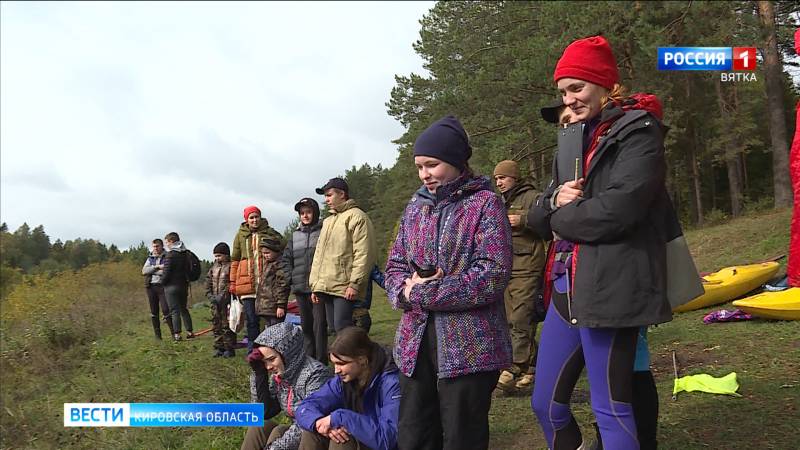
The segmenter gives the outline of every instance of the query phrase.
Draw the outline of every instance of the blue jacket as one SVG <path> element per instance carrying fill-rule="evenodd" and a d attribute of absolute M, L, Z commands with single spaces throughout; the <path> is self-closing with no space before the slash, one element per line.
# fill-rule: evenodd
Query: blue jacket
<path fill-rule="evenodd" d="M 373 281 L 379 285 L 383 289 L 385 289 L 385 276 L 380 270 L 376 264 L 373 268 L 370 274 L 370 279 L 368 283 L 365 298 L 362 300 L 355 300 L 353 307 L 356 308 L 361 308 L 370 309 L 371 305 L 372 297 Z"/>
<path fill-rule="evenodd" d="M 393 450 L 397 448 L 397 430 L 400 399 L 401 395 L 399 385 L 399 371 L 391 360 L 391 356 L 387 355 L 387 363 L 382 370 L 375 375 L 363 395 L 363 414 L 346 408 L 344 384 L 339 376 L 335 376 L 319 389 L 304 399 L 296 413 L 295 418 L 300 427 L 311 432 L 316 432 L 315 426 L 316 420 L 331 414 L 331 428 L 345 427 L 355 439 L 373 450 Z"/>

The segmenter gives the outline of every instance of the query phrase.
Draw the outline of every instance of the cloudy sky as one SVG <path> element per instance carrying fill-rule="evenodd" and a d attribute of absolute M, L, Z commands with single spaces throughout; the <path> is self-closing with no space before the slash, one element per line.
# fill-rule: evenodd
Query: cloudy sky
<path fill-rule="evenodd" d="M 402 127 L 387 115 L 385 105 L 397 74 L 422 73 L 422 60 L 413 52 L 412 43 L 418 39 L 419 22 L 433 2 L 279 3 L 51 3 L 3 2 L 0 10 L 0 218 L 13 230 L 23 223 L 44 225 L 51 239 L 95 238 L 124 248 L 175 230 L 198 255 L 208 258 L 216 241 L 232 241 L 244 205 L 257 204 L 276 229 L 281 230 L 294 218 L 293 203 L 303 196 L 315 196 L 313 188 L 361 163 L 393 165 L 397 149 L 390 141 L 402 135 Z"/>

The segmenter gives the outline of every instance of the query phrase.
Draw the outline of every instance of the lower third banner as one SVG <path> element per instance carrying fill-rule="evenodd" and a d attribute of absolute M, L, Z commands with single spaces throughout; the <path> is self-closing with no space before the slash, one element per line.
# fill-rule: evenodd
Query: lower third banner
<path fill-rule="evenodd" d="M 202 427 L 259 426 L 263 425 L 264 406 L 260 403 L 64 403 L 64 427 L 71 427 Z"/>

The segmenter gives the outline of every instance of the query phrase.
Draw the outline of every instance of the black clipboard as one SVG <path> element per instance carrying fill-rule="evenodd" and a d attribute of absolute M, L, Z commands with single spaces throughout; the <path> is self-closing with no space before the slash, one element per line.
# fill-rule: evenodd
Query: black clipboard
<path fill-rule="evenodd" d="M 558 149 L 556 157 L 557 180 L 556 180 L 558 186 L 568 181 L 572 181 L 583 178 L 583 125 L 579 122 L 560 127 L 558 133 Z"/>

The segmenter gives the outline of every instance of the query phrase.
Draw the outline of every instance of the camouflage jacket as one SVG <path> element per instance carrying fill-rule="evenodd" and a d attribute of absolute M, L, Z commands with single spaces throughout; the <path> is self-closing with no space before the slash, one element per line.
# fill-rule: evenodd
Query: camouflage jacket
<path fill-rule="evenodd" d="M 261 316 L 275 316 L 278 308 L 286 309 L 290 290 L 290 286 L 289 279 L 278 261 L 274 261 L 263 266 L 259 279 L 256 303 L 256 313 Z"/>
<path fill-rule="evenodd" d="M 209 301 L 222 303 L 228 300 L 230 296 L 228 288 L 229 284 L 229 276 L 231 265 L 230 261 L 226 259 L 223 263 L 214 262 L 209 270 L 207 274 L 205 285 L 206 291 L 206 295 Z"/>

